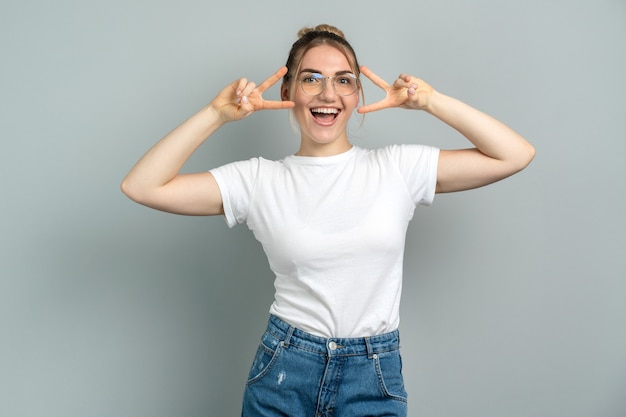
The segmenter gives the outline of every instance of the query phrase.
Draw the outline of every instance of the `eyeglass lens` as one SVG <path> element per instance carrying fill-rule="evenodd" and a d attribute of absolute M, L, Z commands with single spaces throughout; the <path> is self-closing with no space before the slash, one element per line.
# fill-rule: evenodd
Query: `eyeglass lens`
<path fill-rule="evenodd" d="M 304 92 L 309 95 L 317 95 L 323 92 L 329 79 L 331 80 L 335 92 L 339 95 L 345 96 L 353 94 L 357 90 L 358 84 L 357 77 L 351 73 L 342 74 L 334 77 L 325 77 L 321 74 L 317 73 L 302 73 L 299 79 L 299 82 Z"/>

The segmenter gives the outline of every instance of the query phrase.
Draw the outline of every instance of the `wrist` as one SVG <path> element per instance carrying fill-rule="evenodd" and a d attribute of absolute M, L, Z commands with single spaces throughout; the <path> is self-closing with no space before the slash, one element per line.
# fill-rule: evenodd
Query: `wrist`
<path fill-rule="evenodd" d="M 220 127 L 228 122 L 228 120 L 224 120 L 221 116 L 219 109 L 215 107 L 214 103 L 210 103 L 201 110 L 200 112 L 205 120 L 211 125 L 215 125 L 216 127 Z"/>
<path fill-rule="evenodd" d="M 433 90 L 430 95 L 427 105 L 422 110 L 436 117 L 441 109 L 442 107 L 442 102 L 445 101 L 445 96 L 435 90 Z"/>

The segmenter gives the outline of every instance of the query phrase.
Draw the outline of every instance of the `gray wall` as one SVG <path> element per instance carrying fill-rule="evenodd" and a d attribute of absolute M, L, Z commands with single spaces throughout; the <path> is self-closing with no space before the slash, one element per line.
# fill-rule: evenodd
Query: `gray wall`
<path fill-rule="evenodd" d="M 481 190 L 438 197 L 433 207 L 419 209 L 409 231 L 402 316 L 403 350 L 411 416 L 450 417 L 623 417 L 626 413 L 626 224 L 624 217 L 626 158 L 626 5 L 623 0 L 435 1 L 338 2 L 244 1 L 213 3 L 206 1 L 3 1 L 0 16 L 0 113 L 2 189 L 0 211 L 0 417 L 131 417 L 237 415 L 244 380 L 272 298 L 272 277 L 262 252 L 244 225 L 229 231 L 221 218 L 191 218 L 155 212 L 128 201 L 117 188 L 125 173 L 150 145 L 207 102 L 226 84 L 241 75 L 259 81 L 281 66 L 300 26 L 328 22 L 343 28 L 363 62 L 389 81 L 402 71 L 418 75 L 438 88 L 498 117 L 529 138 L 539 151 L 533 164 L 521 174 Z M 199 150 L 185 169 L 192 172 L 256 155 L 277 158 L 295 151 L 298 143 L 285 112 L 265 112 L 224 128 Z M 363 127 L 353 126 L 354 142 L 370 148 L 398 142 L 433 144 L 445 148 L 467 145 L 456 133 L 422 113 L 393 110 L 367 115 Z M 382 96 L 370 82 L 364 84 L 369 102 Z M 277 87 L 267 97 L 278 98 Z"/>

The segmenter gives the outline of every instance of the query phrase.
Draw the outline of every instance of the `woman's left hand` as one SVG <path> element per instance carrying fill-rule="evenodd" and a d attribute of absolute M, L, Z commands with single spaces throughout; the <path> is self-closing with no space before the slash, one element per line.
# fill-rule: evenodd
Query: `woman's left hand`
<path fill-rule="evenodd" d="M 400 74 L 391 86 L 384 80 L 366 67 L 362 65 L 361 73 L 371 80 L 375 84 L 385 91 L 387 97 L 377 102 L 359 107 L 357 112 L 362 114 L 379 110 L 396 107 L 408 109 L 424 110 L 429 107 L 434 90 L 431 86 L 422 80 L 407 74 Z"/>

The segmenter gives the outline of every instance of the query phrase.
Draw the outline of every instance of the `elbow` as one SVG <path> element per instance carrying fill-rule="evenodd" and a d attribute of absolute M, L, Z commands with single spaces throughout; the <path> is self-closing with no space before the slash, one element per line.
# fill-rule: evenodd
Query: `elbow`
<path fill-rule="evenodd" d="M 514 157 L 510 159 L 510 164 L 511 170 L 515 173 L 520 171 L 526 168 L 532 161 L 536 155 L 536 151 L 534 146 L 527 142 L 526 142 L 522 148 L 517 150 Z"/>
<path fill-rule="evenodd" d="M 121 182 L 120 187 L 120 189 L 122 193 L 132 200 L 136 201 L 134 197 L 133 199 L 133 190 L 132 186 L 127 179 L 125 179 Z"/>
<path fill-rule="evenodd" d="M 536 154 L 536 150 L 534 146 L 529 143 L 528 142 L 526 148 L 524 151 L 522 161 L 522 165 L 520 169 L 520 170 L 525 168 L 526 167 L 531 163 L 534 158 Z"/>
<path fill-rule="evenodd" d="M 159 198 L 161 195 L 158 188 L 151 187 L 136 178 L 129 178 L 127 177 L 121 182 L 120 187 L 121 192 L 134 202 L 147 207 L 158 209 L 160 209 L 160 202 Z"/>
<path fill-rule="evenodd" d="M 508 162 L 507 167 L 503 169 L 506 173 L 503 177 L 505 178 L 511 175 L 513 175 L 523 170 L 531 163 L 534 158 L 536 154 L 536 150 L 531 144 L 527 143 L 525 147 L 517 151 L 514 157 L 510 158 Z"/>
<path fill-rule="evenodd" d="M 140 188 L 130 180 L 126 177 L 120 184 L 120 191 L 130 199 L 136 202 L 141 203 L 141 197 Z"/>
<path fill-rule="evenodd" d="M 121 182 L 120 187 L 120 189 L 123 194 L 130 198 L 130 187 L 126 178 Z"/>

